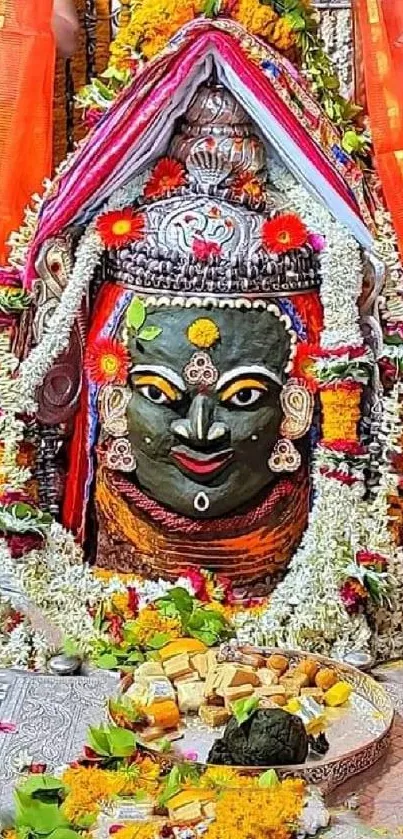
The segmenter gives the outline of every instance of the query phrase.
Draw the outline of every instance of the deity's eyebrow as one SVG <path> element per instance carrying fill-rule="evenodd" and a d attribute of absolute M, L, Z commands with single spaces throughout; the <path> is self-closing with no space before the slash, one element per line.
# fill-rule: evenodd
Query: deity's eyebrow
<path fill-rule="evenodd" d="M 223 374 L 219 379 L 216 385 L 216 391 L 221 390 L 224 386 L 237 379 L 244 376 L 256 375 L 261 376 L 272 381 L 281 386 L 284 384 L 280 376 L 279 376 L 268 368 L 263 365 L 244 365 L 233 369 Z"/>
<path fill-rule="evenodd" d="M 186 385 L 182 378 L 173 370 L 163 365 L 136 364 L 131 368 L 130 373 L 135 375 L 140 374 L 151 374 L 160 376 L 182 391 L 186 391 Z"/>

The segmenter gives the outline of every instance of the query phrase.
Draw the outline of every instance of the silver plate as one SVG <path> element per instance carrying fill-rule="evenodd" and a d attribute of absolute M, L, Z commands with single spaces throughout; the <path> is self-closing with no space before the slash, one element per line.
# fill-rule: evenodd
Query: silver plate
<path fill-rule="evenodd" d="M 340 680 L 348 682 L 354 689 L 348 703 L 343 708 L 327 710 L 329 726 L 326 733 L 331 747 L 323 759 L 309 758 L 305 764 L 279 767 L 236 767 L 240 772 L 250 775 L 274 768 L 280 777 L 302 777 L 308 782 L 319 786 L 324 793 L 329 792 L 356 774 L 367 769 L 385 754 L 389 744 L 391 729 L 394 717 L 394 709 L 391 701 L 383 687 L 372 678 L 347 664 L 338 662 L 322 656 L 315 656 L 315 660 L 335 670 Z M 181 738 L 172 743 L 172 761 L 190 757 L 201 766 L 206 766 L 208 753 L 214 741 L 222 735 L 223 728 L 212 729 L 202 723 L 197 716 L 185 715 L 180 731 Z M 268 655 L 275 653 L 286 655 L 293 665 L 313 655 L 301 652 L 264 649 L 263 654 Z M 152 751 L 153 745 L 147 747 Z"/>

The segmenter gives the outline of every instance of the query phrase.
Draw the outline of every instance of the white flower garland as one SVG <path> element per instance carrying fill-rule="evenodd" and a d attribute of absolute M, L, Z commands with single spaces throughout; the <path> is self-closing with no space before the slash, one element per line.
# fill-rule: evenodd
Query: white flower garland
<path fill-rule="evenodd" d="M 83 298 L 88 288 L 104 248 L 101 238 L 91 224 L 82 238 L 78 247 L 74 267 L 62 295 L 58 306 L 47 324 L 43 338 L 22 363 L 19 370 L 19 383 L 21 390 L 28 398 L 32 398 L 56 359 L 68 345 L 72 328 Z"/>
<path fill-rule="evenodd" d="M 270 170 L 270 177 L 275 187 L 286 196 L 288 207 L 298 214 L 311 232 L 318 232 L 325 237 L 326 246 L 320 256 L 322 276 L 321 297 L 324 310 L 324 327 L 321 337 L 322 348 L 331 349 L 344 345 L 360 346 L 363 342 L 359 321 L 358 300 L 362 289 L 363 271 L 359 245 L 348 231 L 337 221 L 333 218 L 325 206 L 316 201 L 304 187 L 297 183 L 293 176 L 284 167 L 273 161 Z"/>

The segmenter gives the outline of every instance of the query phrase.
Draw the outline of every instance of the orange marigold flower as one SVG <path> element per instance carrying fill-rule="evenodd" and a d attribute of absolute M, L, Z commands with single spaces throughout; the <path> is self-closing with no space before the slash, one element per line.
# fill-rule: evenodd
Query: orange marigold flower
<path fill-rule="evenodd" d="M 305 225 L 297 215 L 289 213 L 280 215 L 270 220 L 265 221 L 262 228 L 262 237 L 263 243 L 267 250 L 279 254 L 285 253 L 291 250 L 300 248 L 307 242 L 308 236 L 308 231 Z"/>
<path fill-rule="evenodd" d="M 145 230 L 145 217 L 143 213 L 136 213 L 131 207 L 120 210 L 108 212 L 100 216 L 97 221 L 96 228 L 100 236 L 105 247 L 120 247 L 134 241 L 138 241 L 143 238 Z"/>
<path fill-rule="evenodd" d="M 86 355 L 86 369 L 89 377 L 96 385 L 117 384 L 126 384 L 129 369 L 130 357 L 128 350 L 121 343 L 114 339 L 109 338 L 105 338 L 97 341 L 88 348 Z"/>
<path fill-rule="evenodd" d="M 157 198 L 162 197 L 170 191 L 178 188 L 186 184 L 185 170 L 181 163 L 171 158 L 167 157 L 160 160 L 154 168 L 144 190 L 145 197 L 150 198 Z"/>

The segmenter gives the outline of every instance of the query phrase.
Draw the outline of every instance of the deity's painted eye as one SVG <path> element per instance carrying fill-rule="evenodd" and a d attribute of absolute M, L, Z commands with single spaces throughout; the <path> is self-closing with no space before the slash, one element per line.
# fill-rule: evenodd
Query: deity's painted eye
<path fill-rule="evenodd" d="M 239 408 L 245 408 L 257 403 L 268 389 L 265 383 L 256 379 L 242 379 L 233 383 L 223 390 L 219 397 L 221 401 Z"/>
<path fill-rule="evenodd" d="M 181 396 L 180 392 L 173 387 L 169 382 L 161 377 L 154 375 L 143 375 L 135 378 L 134 383 L 136 390 L 142 394 L 147 399 L 155 404 L 162 405 L 166 405 L 179 400 Z"/>

